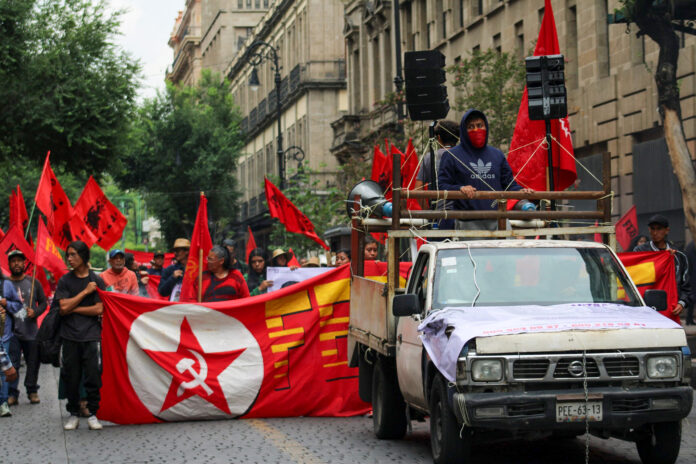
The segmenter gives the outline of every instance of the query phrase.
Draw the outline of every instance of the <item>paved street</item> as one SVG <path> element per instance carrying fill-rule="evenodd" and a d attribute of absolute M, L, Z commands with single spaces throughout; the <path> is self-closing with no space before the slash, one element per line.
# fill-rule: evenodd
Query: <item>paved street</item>
<path fill-rule="evenodd" d="M 41 405 L 29 405 L 24 395 L 13 409 L 13 418 L 1 418 L 0 463 L 24 464 L 35 463 L 181 463 L 190 462 L 213 463 L 372 463 L 376 462 L 431 463 L 427 423 L 414 423 L 414 432 L 401 441 L 379 441 L 372 436 L 372 420 L 366 417 L 342 418 L 305 418 L 196 422 L 133 426 L 117 426 L 109 424 L 100 432 L 88 430 L 84 418 L 76 432 L 64 432 L 61 424 L 65 414 L 65 404 L 57 400 L 57 370 L 41 366 Z M 564 441 L 509 442 L 479 447 L 474 452 L 473 463 L 523 464 L 554 463 L 579 464 L 584 462 L 584 438 Z M 640 463 L 634 445 L 617 440 L 602 440 L 591 437 L 590 463 Z M 685 423 L 679 464 L 696 463 L 696 414 L 693 410 Z"/>

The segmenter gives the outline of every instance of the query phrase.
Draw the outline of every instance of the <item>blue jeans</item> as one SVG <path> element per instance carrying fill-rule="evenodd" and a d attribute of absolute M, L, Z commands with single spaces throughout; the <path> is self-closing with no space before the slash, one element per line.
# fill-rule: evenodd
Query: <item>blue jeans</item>
<path fill-rule="evenodd" d="M 10 388 L 17 388 L 18 384 L 18 379 L 10 383 L 6 382 L 4 373 L 0 373 L 0 383 L 1 381 L 0 390 L 0 404 L 7 402 L 8 398 L 8 393 Z M 3 341 L 2 344 L 6 353 L 9 353 L 10 345 L 10 340 L 6 341 Z"/>

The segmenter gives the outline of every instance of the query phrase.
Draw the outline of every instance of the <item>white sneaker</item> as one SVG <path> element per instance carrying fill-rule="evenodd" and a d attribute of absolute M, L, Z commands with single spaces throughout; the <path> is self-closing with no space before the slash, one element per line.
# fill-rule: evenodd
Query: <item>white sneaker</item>
<path fill-rule="evenodd" d="M 64 426 L 64 430 L 75 430 L 79 425 L 79 418 L 80 417 L 71 415 L 65 423 Z"/>
<path fill-rule="evenodd" d="M 103 426 L 102 425 L 96 417 L 95 415 L 91 415 L 87 420 L 88 425 L 90 430 L 102 430 Z"/>
<path fill-rule="evenodd" d="M 3 402 L 0 406 L 0 417 L 9 417 L 12 415 L 9 407 L 7 402 Z"/>

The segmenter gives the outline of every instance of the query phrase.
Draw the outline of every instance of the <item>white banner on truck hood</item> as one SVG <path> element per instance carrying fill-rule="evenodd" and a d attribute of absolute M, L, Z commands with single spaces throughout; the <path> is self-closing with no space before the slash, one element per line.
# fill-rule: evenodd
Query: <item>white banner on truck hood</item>
<path fill-rule="evenodd" d="M 586 304 L 568 304 L 548 306 L 462 307 L 449 307 L 432 313 L 418 326 L 423 344 L 437 368 L 450 381 L 455 381 L 457 358 L 467 342 L 477 337 L 486 337 L 524 333 L 630 329 L 683 329 L 680 325 L 647 307 L 629 307 L 623 305 L 588 303 Z M 449 337 L 444 333 L 448 326 L 455 328 Z"/>

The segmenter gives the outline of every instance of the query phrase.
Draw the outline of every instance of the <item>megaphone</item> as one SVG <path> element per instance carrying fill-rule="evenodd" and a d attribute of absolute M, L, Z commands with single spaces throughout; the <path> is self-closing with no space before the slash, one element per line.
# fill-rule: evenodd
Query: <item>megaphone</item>
<path fill-rule="evenodd" d="M 380 218 L 384 216 L 391 217 L 392 211 L 392 203 L 386 200 L 382 188 L 377 182 L 370 180 L 364 180 L 354 185 L 349 194 L 346 202 L 347 214 L 351 219 L 356 215 L 364 218 L 372 216 Z M 355 200 L 356 195 L 360 197 L 358 201 Z"/>

